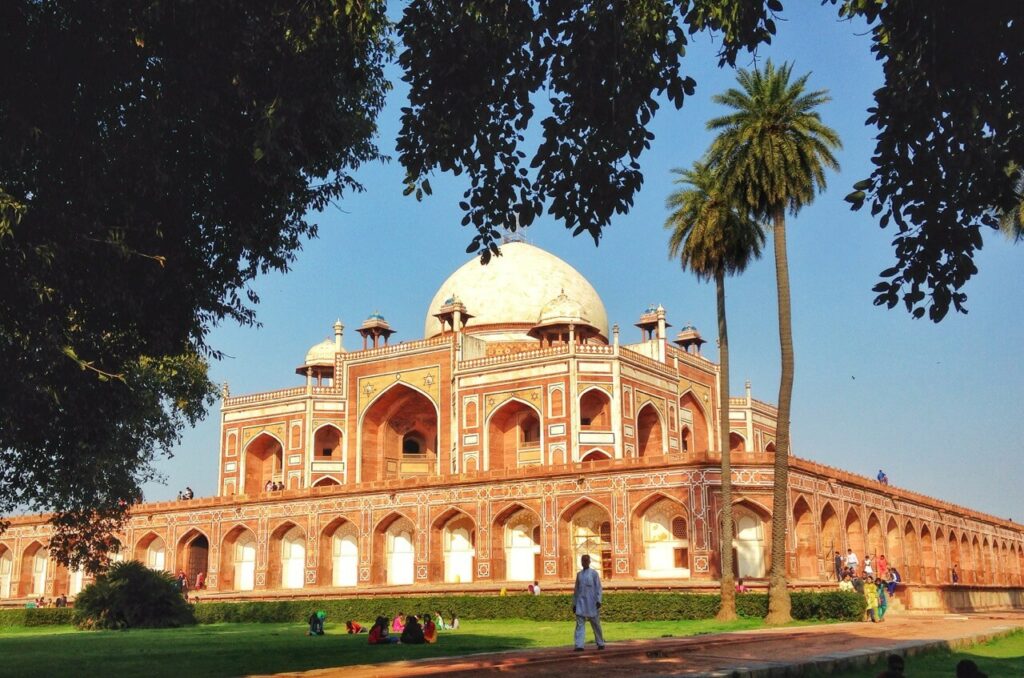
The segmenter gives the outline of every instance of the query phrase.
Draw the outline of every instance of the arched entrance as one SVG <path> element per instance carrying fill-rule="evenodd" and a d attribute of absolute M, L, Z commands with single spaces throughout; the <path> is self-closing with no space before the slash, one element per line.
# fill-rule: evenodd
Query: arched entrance
<path fill-rule="evenodd" d="M 895 519 L 890 517 L 886 527 L 886 538 L 887 560 L 890 567 L 894 567 L 900 570 L 902 576 L 905 577 L 909 574 L 905 572 L 905 565 L 904 552 L 900 538 L 899 528 Z"/>
<path fill-rule="evenodd" d="M 730 432 L 729 438 L 730 450 L 731 453 L 742 453 L 747 451 L 746 440 L 742 435 L 736 432 Z"/>
<path fill-rule="evenodd" d="M 818 575 L 818 559 L 814 536 L 814 530 L 813 519 L 810 507 L 803 497 L 799 497 L 794 505 L 793 513 L 796 565 L 796 577 L 802 579 L 816 579 Z"/>
<path fill-rule="evenodd" d="M 523 466 L 538 464 L 542 462 L 541 428 L 539 411 L 522 401 L 516 400 L 509 400 L 492 414 L 487 424 L 487 456 L 485 460 L 484 470 L 513 469 Z"/>
<path fill-rule="evenodd" d="M 691 433 L 689 442 L 683 451 L 695 453 L 705 457 L 709 449 L 708 427 L 707 420 L 704 410 L 692 392 L 687 392 L 681 397 L 679 402 L 680 414 L 683 424 L 689 427 Z"/>
<path fill-rule="evenodd" d="M 878 555 L 885 553 L 885 545 L 880 522 L 876 514 L 873 512 L 869 514 L 867 524 L 867 554 L 876 559 Z"/>
<path fill-rule="evenodd" d="M 78 595 L 84 587 L 84 570 L 76 568 L 69 571 L 68 591 L 68 595 L 73 597 Z"/>
<path fill-rule="evenodd" d="M 413 539 L 414 531 L 412 524 L 407 519 L 403 518 L 396 521 L 388 530 L 386 534 L 387 544 L 387 585 L 409 585 L 414 583 L 415 548 Z"/>
<path fill-rule="evenodd" d="M 590 451 L 583 455 L 580 461 L 582 463 L 588 463 L 598 461 L 605 461 L 611 459 L 611 457 L 607 452 L 597 449 Z"/>
<path fill-rule="evenodd" d="M 642 568 L 638 569 L 638 578 L 687 578 L 691 575 L 689 556 L 688 523 L 686 511 L 682 504 L 667 497 L 655 500 L 646 510 L 639 506 L 643 513 L 633 519 L 640 523 L 640 535 L 642 542 Z"/>
<path fill-rule="evenodd" d="M 338 587 L 352 587 L 358 585 L 358 560 L 359 548 L 357 527 L 350 521 L 344 518 L 337 518 L 328 525 L 322 532 L 320 548 L 321 565 L 320 572 L 329 575 L 330 586 Z"/>
<path fill-rule="evenodd" d="M 209 568 L 209 542 L 206 536 L 197 530 L 191 530 L 179 540 L 178 555 L 177 561 L 179 569 L 184 570 L 191 586 L 195 587 L 199 573 L 205 576 Z"/>
<path fill-rule="evenodd" d="M 584 393 L 580 398 L 580 426 L 583 431 L 611 431 L 611 399 L 606 392 L 598 388 L 592 388 Z"/>
<path fill-rule="evenodd" d="M 974 583 L 983 584 L 987 582 L 987 573 L 980 543 L 976 534 L 973 539 L 972 548 L 972 561 L 974 565 Z"/>
<path fill-rule="evenodd" d="M 568 541 L 570 562 L 564 564 L 566 578 L 573 576 L 581 569 L 581 557 L 586 554 L 590 556 L 592 567 L 600 572 L 603 580 L 611 579 L 613 574 L 611 544 L 611 523 L 608 513 L 601 507 L 585 500 L 563 513 L 562 522 Z"/>
<path fill-rule="evenodd" d="M 826 555 L 826 562 L 830 564 L 828 569 L 830 574 L 834 574 L 831 566 L 835 552 L 839 552 L 841 555 L 845 553 L 841 536 L 839 520 L 837 515 L 831 504 L 826 503 L 822 509 L 820 520 L 821 522 L 821 540 L 822 550 Z"/>
<path fill-rule="evenodd" d="M 904 531 L 904 557 L 905 571 L 903 572 L 904 578 L 913 581 L 922 581 L 921 576 L 921 568 L 920 545 L 916 530 L 911 522 L 907 521 Z"/>
<path fill-rule="evenodd" d="M 438 417 L 436 405 L 424 394 L 402 383 L 397 383 L 385 391 L 373 402 L 362 416 L 357 464 L 357 482 L 369 482 L 391 478 L 420 477 L 440 474 L 440 461 L 438 441 Z"/>
<path fill-rule="evenodd" d="M 268 566 L 268 580 L 271 586 L 278 586 L 284 589 L 299 589 L 304 587 L 305 581 L 305 565 L 306 539 L 304 531 L 298 526 L 292 523 L 285 523 L 272 532 L 269 545 L 270 558 Z"/>
<path fill-rule="evenodd" d="M 46 549 L 38 542 L 33 542 L 24 550 L 21 563 L 21 571 L 20 592 L 22 596 L 41 596 L 45 591 L 45 587 L 48 559 Z"/>
<path fill-rule="evenodd" d="M 508 581 L 532 582 L 540 578 L 541 564 L 540 522 L 536 513 L 519 505 L 513 505 L 501 511 L 494 522 L 492 549 L 492 566 L 497 574 Z"/>
<path fill-rule="evenodd" d="M 936 583 L 936 578 L 935 572 L 936 564 L 936 560 L 934 546 L 932 536 L 927 526 L 923 526 L 921 533 L 921 564 L 922 568 L 921 581 L 927 584 Z"/>
<path fill-rule="evenodd" d="M 964 572 L 963 581 L 966 583 L 977 583 L 977 575 L 975 561 L 972 554 L 971 546 L 966 533 L 962 533 L 959 545 L 959 552 L 961 560 L 962 572 Z"/>
<path fill-rule="evenodd" d="M 13 555 L 10 549 L 4 545 L 0 544 L 0 599 L 10 598 L 11 594 L 13 569 Z"/>
<path fill-rule="evenodd" d="M 256 552 L 257 544 L 255 534 L 249 529 L 240 525 L 230 530 L 225 537 L 221 548 L 222 556 L 222 563 L 219 574 L 220 578 L 218 585 L 219 590 L 252 591 L 255 587 Z"/>
<path fill-rule="evenodd" d="M 860 517 L 852 507 L 848 512 L 845 525 L 846 531 L 846 538 L 847 548 L 852 550 L 858 557 L 859 563 L 863 566 L 864 560 L 866 553 L 863 528 Z"/>
<path fill-rule="evenodd" d="M 766 546 L 767 542 L 764 517 L 750 507 L 743 504 L 736 504 L 734 508 L 734 524 L 735 536 L 733 544 L 735 574 L 737 578 L 764 578 L 766 571 Z"/>
<path fill-rule="evenodd" d="M 326 424 L 317 429 L 314 436 L 314 451 L 315 459 L 321 461 L 342 461 L 342 433 L 340 429 L 332 424 Z"/>
<path fill-rule="evenodd" d="M 660 414 L 653 403 L 648 403 L 641 408 L 637 415 L 637 453 L 639 457 L 659 456 L 664 454 L 665 450 L 663 435 L 663 428 Z"/>
<path fill-rule="evenodd" d="M 443 531 L 443 547 L 444 581 L 448 583 L 468 583 L 473 581 L 473 577 L 475 550 L 475 529 L 471 519 L 467 515 L 450 520 L 446 525 Z"/>
<path fill-rule="evenodd" d="M 246 445 L 243 457 L 244 475 L 244 493 L 250 495 L 256 494 L 266 491 L 268 483 L 283 483 L 283 447 L 280 441 L 268 433 L 261 433 Z"/>
<path fill-rule="evenodd" d="M 166 545 L 162 538 L 154 533 L 149 533 L 137 542 L 135 553 L 135 559 L 143 563 L 152 570 L 166 570 Z"/>
<path fill-rule="evenodd" d="M 949 568 L 950 572 L 947 575 L 947 579 L 951 582 L 951 572 L 953 567 L 956 568 L 961 583 L 967 583 L 966 563 L 962 562 L 960 551 L 960 542 L 951 530 L 948 535 L 948 540 Z"/>

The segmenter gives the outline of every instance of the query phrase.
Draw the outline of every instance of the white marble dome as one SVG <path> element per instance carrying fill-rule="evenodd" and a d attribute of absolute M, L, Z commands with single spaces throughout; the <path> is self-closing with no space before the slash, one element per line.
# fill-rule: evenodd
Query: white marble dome
<path fill-rule="evenodd" d="M 441 333 L 440 323 L 434 316 L 449 298 L 457 296 L 472 317 L 466 329 L 471 332 L 484 326 L 517 325 L 527 329 L 536 324 L 546 306 L 563 294 L 578 305 L 578 312 L 607 339 L 608 335 L 607 313 L 598 293 L 584 276 L 567 263 L 549 252 L 525 242 L 512 242 L 501 245 L 502 256 L 493 258 L 484 266 L 476 256 L 458 269 L 441 284 L 429 304 L 424 323 L 424 337 L 429 338 Z"/>
<path fill-rule="evenodd" d="M 568 297 L 563 290 L 559 295 L 547 303 L 542 309 L 537 321 L 537 325 L 549 325 L 559 323 L 563 324 L 578 323 L 589 323 L 581 304 Z"/>
<path fill-rule="evenodd" d="M 304 366 L 321 366 L 326 365 L 333 366 L 335 357 L 335 341 L 332 339 L 326 339 L 311 347 L 307 353 L 305 359 Z"/>

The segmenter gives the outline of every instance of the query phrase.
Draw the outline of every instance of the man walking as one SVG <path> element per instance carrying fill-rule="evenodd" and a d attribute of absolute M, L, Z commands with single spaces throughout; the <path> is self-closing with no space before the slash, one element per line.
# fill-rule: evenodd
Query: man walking
<path fill-rule="evenodd" d="M 582 570 L 577 573 L 573 597 L 573 613 L 576 618 L 574 641 L 575 651 L 583 651 L 585 639 L 585 623 L 589 620 L 599 650 L 604 650 L 605 644 L 599 618 L 599 612 L 602 602 L 602 588 L 600 578 L 595 570 L 590 569 L 590 555 L 583 555 L 581 559 Z"/>

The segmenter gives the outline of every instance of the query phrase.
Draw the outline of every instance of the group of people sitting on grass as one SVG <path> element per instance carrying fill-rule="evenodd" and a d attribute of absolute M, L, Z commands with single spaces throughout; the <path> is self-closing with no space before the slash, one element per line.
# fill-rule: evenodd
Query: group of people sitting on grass
<path fill-rule="evenodd" d="M 368 632 L 368 643 L 373 645 L 382 644 L 415 644 L 436 643 L 439 630 L 454 630 L 459 628 L 459 618 L 455 613 L 451 613 L 451 623 L 446 623 L 443 615 L 439 612 L 405 616 L 401 611 L 390 623 L 386 617 L 379 616 Z M 309 628 L 307 636 L 324 636 L 325 611 L 319 610 L 312 613 L 308 620 Z M 359 634 L 367 632 L 366 628 L 355 620 L 347 620 L 346 625 L 347 634 Z"/>

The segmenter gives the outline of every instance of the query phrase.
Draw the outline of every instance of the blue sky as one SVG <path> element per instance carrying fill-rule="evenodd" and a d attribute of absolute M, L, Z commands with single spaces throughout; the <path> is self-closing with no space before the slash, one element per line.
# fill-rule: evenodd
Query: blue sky
<path fill-rule="evenodd" d="M 867 213 L 851 213 L 843 199 L 854 182 L 869 175 L 874 131 L 862 124 L 882 76 L 863 24 L 838 21 L 834 7 L 789 2 L 776 38 L 757 58 L 795 62 L 794 73 L 812 72 L 810 87 L 829 89 L 833 100 L 821 110 L 824 121 L 840 133 L 845 148 L 837 155 L 843 169 L 828 176 L 829 189 L 788 224 L 796 362 L 792 428 L 795 455 L 871 476 L 884 467 L 893 484 L 1008 518 L 1024 520 L 1024 442 L 1014 433 L 1024 399 L 1024 369 L 1019 358 L 1024 340 L 1021 249 L 990 233 L 976 259 L 981 273 L 968 285 L 970 315 L 951 314 L 940 324 L 912 320 L 904 311 L 879 309 L 871 303 L 878 272 L 892 264 L 891 231 L 880 229 Z M 215 382 L 229 382 L 234 395 L 302 384 L 294 372 L 310 346 L 330 335 L 336 317 L 346 323 L 346 347 L 358 347 L 354 328 L 374 310 L 382 311 L 403 341 L 420 338 L 428 302 L 445 277 L 467 259 L 464 250 L 473 233 L 459 226 L 463 179 L 440 175 L 430 178 L 435 194 L 421 202 L 402 196 L 402 168 L 396 161 L 364 167 L 357 175 L 367 190 L 312 218 L 320 226 L 320 238 L 307 242 L 289 274 L 264 276 L 257 281 L 259 329 L 225 324 L 212 331 L 209 343 L 229 356 L 211 367 Z M 586 235 L 576 238 L 550 218 L 541 219 L 529 230 L 527 239 L 567 260 L 589 279 L 603 298 L 611 322 L 622 326 L 624 342 L 639 339 L 633 324 L 647 303 L 662 303 L 676 328 L 692 321 L 710 341 L 705 354 L 716 357 L 714 286 L 700 283 L 666 258 L 665 199 L 672 188 L 671 168 L 691 165 L 711 141 L 704 122 L 723 111 L 711 98 L 736 82 L 732 69 L 718 69 L 712 38 L 697 35 L 683 63 L 699 86 L 680 111 L 664 105 L 652 125 L 657 138 L 641 160 L 645 183 L 630 214 L 615 219 L 598 248 Z M 749 378 L 756 398 L 775 402 L 779 375 L 774 270 L 770 251 L 741 277 L 727 280 L 732 390 L 738 395 Z M 202 424 L 186 433 L 174 457 L 157 462 L 168 483 L 145 487 L 146 500 L 170 499 L 187 484 L 200 496 L 216 494 L 219 403 Z M 380 121 L 380 146 L 392 155 L 404 90 L 397 86 Z"/>

